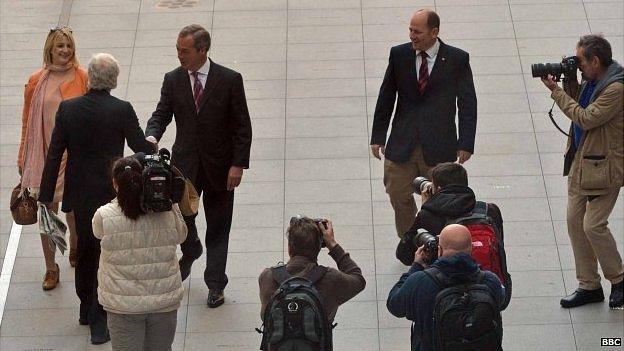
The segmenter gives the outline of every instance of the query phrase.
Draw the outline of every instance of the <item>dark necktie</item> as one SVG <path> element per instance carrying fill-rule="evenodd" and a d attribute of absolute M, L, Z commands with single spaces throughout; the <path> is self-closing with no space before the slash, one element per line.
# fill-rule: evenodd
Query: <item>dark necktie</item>
<path fill-rule="evenodd" d="M 192 76 L 194 77 L 193 89 L 195 106 L 196 106 L 196 110 L 198 113 L 201 102 L 203 93 L 203 88 L 198 76 L 200 74 L 197 72 L 192 72 Z"/>
<path fill-rule="evenodd" d="M 421 64 L 419 70 L 419 77 L 418 82 L 419 90 L 421 94 L 424 93 L 428 78 L 429 74 L 428 69 L 428 55 L 425 51 L 421 51 L 420 53 L 421 59 Z"/>

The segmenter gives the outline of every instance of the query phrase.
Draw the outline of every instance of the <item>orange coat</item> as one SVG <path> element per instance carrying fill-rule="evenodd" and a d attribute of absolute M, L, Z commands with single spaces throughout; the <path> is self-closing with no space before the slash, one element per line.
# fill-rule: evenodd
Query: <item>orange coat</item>
<path fill-rule="evenodd" d="M 39 80 L 45 69 L 40 69 L 31 75 L 28 82 L 25 86 L 24 97 L 24 103 L 22 115 L 22 125 L 20 145 L 18 155 L 17 164 L 20 169 L 22 169 L 24 165 L 24 160 L 25 144 L 27 139 L 27 135 L 29 119 L 29 112 L 33 94 Z M 61 85 L 60 88 L 62 99 L 65 100 L 84 95 L 88 88 L 87 89 L 88 76 L 86 70 L 77 67 L 74 81 L 67 82 Z"/>

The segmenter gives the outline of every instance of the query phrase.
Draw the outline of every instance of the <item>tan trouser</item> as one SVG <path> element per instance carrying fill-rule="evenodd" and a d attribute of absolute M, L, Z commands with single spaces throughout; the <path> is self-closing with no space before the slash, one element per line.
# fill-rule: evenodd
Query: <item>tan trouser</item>
<path fill-rule="evenodd" d="M 600 288 L 600 276 L 598 272 L 598 261 L 602 269 L 604 275 L 613 285 L 623 281 L 623 272 L 622 259 L 617 249 L 615 240 L 608 226 L 608 218 L 614 207 L 619 193 L 619 187 L 608 194 L 598 196 L 589 201 L 587 196 L 579 193 L 575 186 L 571 186 L 571 182 L 568 178 L 568 196 L 567 219 L 568 232 L 572 246 L 575 262 L 577 280 L 581 289 L 592 290 Z"/>
<path fill-rule="evenodd" d="M 392 206 L 395 213 L 395 224 L 397 233 L 400 237 L 412 227 L 416 215 L 417 209 L 413 194 L 414 192 L 412 184 L 415 177 L 422 176 L 427 176 L 430 169 L 432 168 L 425 163 L 421 146 L 418 145 L 406 163 L 398 163 L 385 159 L 384 164 L 384 184 Z"/>

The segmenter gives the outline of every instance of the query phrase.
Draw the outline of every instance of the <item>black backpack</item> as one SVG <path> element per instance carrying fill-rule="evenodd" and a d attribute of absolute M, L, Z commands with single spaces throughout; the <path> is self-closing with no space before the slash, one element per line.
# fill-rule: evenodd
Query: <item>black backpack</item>
<path fill-rule="evenodd" d="M 283 351 L 328 351 L 332 349 L 332 327 L 328 320 L 320 295 L 314 285 L 324 276 L 329 268 L 317 265 L 304 277 L 292 276 L 287 270 L 285 264 L 272 269 L 274 279 L 279 285 L 266 307 L 264 314 L 262 330 L 256 329 L 259 333 L 263 333 L 260 350 Z"/>
<path fill-rule="evenodd" d="M 495 351 L 502 350 L 502 339 L 503 333 L 501 316 L 498 304 L 489 288 L 485 283 L 485 272 L 480 270 L 472 276 L 468 282 L 458 284 L 453 282 L 436 267 L 431 267 L 423 271 L 431 277 L 441 290 L 436 296 L 433 315 L 434 329 L 434 338 L 437 351 Z"/>

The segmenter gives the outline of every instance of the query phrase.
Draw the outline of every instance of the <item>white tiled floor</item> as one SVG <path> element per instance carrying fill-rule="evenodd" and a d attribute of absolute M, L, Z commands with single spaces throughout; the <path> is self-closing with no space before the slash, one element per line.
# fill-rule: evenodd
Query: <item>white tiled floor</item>
<path fill-rule="evenodd" d="M 237 193 L 228 265 L 229 283 L 224 307 L 211 311 L 204 306 L 207 290 L 202 279 L 201 262 L 195 265 L 179 315 L 174 350 L 256 350 L 260 339 L 253 328 L 260 324 L 257 276 L 263 268 L 286 258 L 283 235 L 287 219 L 298 213 L 331 218 L 335 222 L 338 239 L 360 265 L 368 281 L 366 290 L 338 311 L 335 350 L 409 350 L 409 322 L 391 317 L 384 306 L 388 291 L 405 268 L 394 259 L 395 236 L 391 209 L 382 184 L 382 164 L 368 155 L 368 141 L 378 90 L 386 67 L 389 47 L 407 41 L 407 22 L 412 11 L 421 7 L 436 8 L 442 19 L 441 38 L 470 52 L 479 105 L 479 122 L 475 156 L 467 164 L 471 185 L 480 198 L 498 203 L 504 215 L 509 268 L 514 278 L 514 299 L 504 314 L 506 350 L 601 350 L 600 337 L 623 336 L 624 314 L 596 304 L 569 311 L 559 308 L 558 298 L 575 288 L 573 259 L 565 228 L 565 180 L 561 175 L 564 137 L 557 133 L 544 114 L 552 104 L 544 87 L 529 75 L 532 62 L 551 62 L 573 51 L 579 34 L 603 32 L 611 42 L 616 60 L 624 59 L 624 0 L 605 0 L 196 0 L 194 7 L 165 8 L 163 0 L 0 0 L 0 266 L 4 260 L 12 222 L 8 208 L 9 193 L 18 180 L 14 160 L 19 140 L 23 85 L 31 72 L 40 66 L 41 49 L 49 26 L 66 17 L 74 30 L 80 59 L 85 64 L 92 53 L 104 51 L 116 55 L 123 68 L 114 94 L 133 103 L 143 127 L 157 103 L 163 74 L 178 65 L 174 44 L 179 28 L 194 21 L 205 26 L 213 36 L 210 58 L 243 74 L 254 131 L 251 164 Z M 23 227 L 0 333 L 0 350 L 108 350 L 111 344 L 96 347 L 88 344 L 88 329 L 77 324 L 77 301 L 73 285 L 73 272 L 64 256 L 57 259 L 61 268 L 61 286 L 50 292 L 42 292 L 43 259 L 35 226 Z M 624 242 L 623 195 L 609 221 L 622 253 Z M 170 147 L 175 134 L 170 127 L 161 144 Z M 566 125 L 566 119 L 557 112 L 554 118 Z M 322 253 L 320 262 L 330 264 L 331 259 Z"/>

